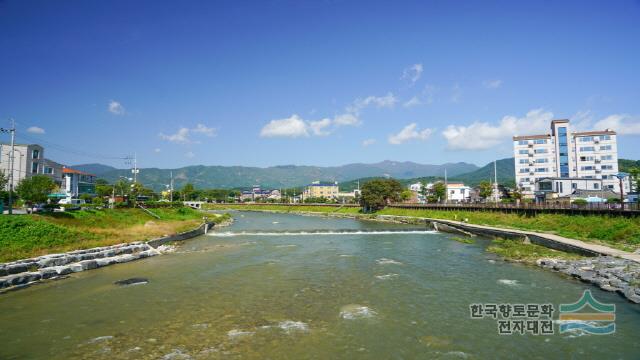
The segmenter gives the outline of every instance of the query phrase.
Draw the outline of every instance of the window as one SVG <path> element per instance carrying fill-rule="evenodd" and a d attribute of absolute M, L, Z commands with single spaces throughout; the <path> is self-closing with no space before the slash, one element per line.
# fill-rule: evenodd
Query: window
<path fill-rule="evenodd" d="M 37 162 L 33 162 L 32 165 L 32 172 L 33 174 L 37 174 L 38 172 L 38 164 Z"/>
<path fill-rule="evenodd" d="M 605 156 L 601 156 L 601 160 L 612 160 L 613 158 L 613 156 L 611 155 L 603 155 Z"/>
<path fill-rule="evenodd" d="M 44 167 L 44 174 L 53 174 L 53 168 L 51 167 Z"/>
<path fill-rule="evenodd" d="M 546 158 L 542 158 L 540 159 L 536 159 L 535 162 L 538 163 L 547 163 L 548 161 L 548 159 Z"/>
<path fill-rule="evenodd" d="M 583 152 L 595 151 L 595 148 L 592 146 L 586 146 L 584 147 L 580 147 L 580 151 Z"/>
<path fill-rule="evenodd" d="M 594 157 L 592 156 L 581 156 L 580 159 L 580 161 L 593 161 L 594 159 Z"/>
<path fill-rule="evenodd" d="M 588 171 L 595 170 L 595 166 L 582 166 L 581 169 L 581 171 Z"/>
<path fill-rule="evenodd" d="M 612 148 L 612 146 L 610 145 L 602 145 L 601 147 L 600 145 L 600 150 L 611 150 Z"/>
<path fill-rule="evenodd" d="M 39 150 L 35 149 L 32 152 L 32 159 L 38 159 L 39 157 Z"/>
<path fill-rule="evenodd" d="M 518 172 L 523 173 L 527 173 L 529 172 L 529 168 L 523 168 Z"/>
<path fill-rule="evenodd" d="M 520 159 L 519 162 L 520 164 L 524 164 L 528 163 L 528 159 Z"/>
<path fill-rule="evenodd" d="M 519 154 L 526 154 L 524 155 L 528 154 L 528 150 L 519 150 Z"/>
<path fill-rule="evenodd" d="M 592 184 L 594 185 L 593 188 L 595 189 L 599 189 L 599 184 L 597 183 Z"/>
<path fill-rule="evenodd" d="M 548 168 L 537 168 L 536 167 L 535 172 L 548 172 Z"/>
<path fill-rule="evenodd" d="M 612 170 L 613 168 L 613 166 L 611 165 L 602 165 L 601 168 L 603 170 Z"/>
<path fill-rule="evenodd" d="M 611 140 L 611 136 L 609 135 L 602 135 L 604 136 L 600 136 L 600 140 Z"/>
<path fill-rule="evenodd" d="M 520 140 L 519 142 L 518 140 L 518 145 L 528 145 L 528 141 L 526 140 Z"/>
<path fill-rule="evenodd" d="M 545 139 L 536 139 L 535 141 L 534 139 L 534 144 L 546 144 L 547 142 L 547 140 Z"/>
<path fill-rule="evenodd" d="M 593 141 L 593 137 L 591 136 L 586 136 L 582 137 L 579 137 L 579 141 L 582 142 L 589 142 Z"/>
<path fill-rule="evenodd" d="M 536 149 L 533 151 L 537 154 L 540 154 L 547 153 L 547 149 Z"/>
<path fill-rule="evenodd" d="M 577 183 L 572 183 L 572 189 L 575 189 L 573 190 L 577 189 Z"/>

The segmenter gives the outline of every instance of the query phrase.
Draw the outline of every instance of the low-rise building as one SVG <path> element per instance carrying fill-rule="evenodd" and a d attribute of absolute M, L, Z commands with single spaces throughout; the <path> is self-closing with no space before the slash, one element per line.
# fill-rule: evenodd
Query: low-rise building
<path fill-rule="evenodd" d="M 43 174 L 44 166 L 44 148 L 36 144 L 14 144 L 13 159 L 13 184 L 15 188 L 23 179 Z M 11 145 L 6 143 L 0 144 L 0 169 L 8 179 L 10 177 L 11 167 Z M 8 181 L 4 190 L 8 190 L 10 185 Z"/>
<path fill-rule="evenodd" d="M 334 199 L 338 197 L 339 191 L 338 182 L 327 182 L 315 181 L 305 187 L 304 194 L 304 199 L 313 198 L 321 198 Z"/>
<path fill-rule="evenodd" d="M 450 183 L 446 185 L 447 191 L 447 201 L 452 202 L 466 202 L 470 200 L 471 194 L 471 188 L 468 186 L 466 186 L 462 183 Z"/>
<path fill-rule="evenodd" d="M 83 172 L 75 169 L 67 168 L 62 168 L 63 178 L 63 184 L 62 189 L 67 198 L 77 198 L 83 195 L 95 196 L 96 192 L 96 175 Z"/>

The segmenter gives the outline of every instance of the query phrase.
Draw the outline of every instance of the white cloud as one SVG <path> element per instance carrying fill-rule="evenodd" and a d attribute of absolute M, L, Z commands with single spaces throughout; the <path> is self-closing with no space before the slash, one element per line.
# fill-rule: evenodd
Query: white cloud
<path fill-rule="evenodd" d="M 374 106 L 378 108 L 393 107 L 398 101 L 396 97 L 390 92 L 383 96 L 369 96 L 363 99 L 360 98 L 355 100 L 352 105 L 347 107 L 347 113 L 357 114 L 363 109 L 370 106 Z"/>
<path fill-rule="evenodd" d="M 179 144 L 183 144 L 200 143 L 199 141 L 195 141 L 191 139 L 191 133 L 200 134 L 204 135 L 208 137 L 212 137 L 216 136 L 216 128 L 208 127 L 203 124 L 199 123 L 193 128 L 182 127 L 174 134 L 167 135 L 162 133 L 158 134 L 160 138 L 167 141 Z"/>
<path fill-rule="evenodd" d="M 111 100 L 108 105 L 108 111 L 115 115 L 124 115 L 126 112 L 125 108 L 122 106 L 120 102 L 113 100 Z"/>
<path fill-rule="evenodd" d="M 491 89 L 495 89 L 500 88 L 503 82 L 504 81 L 497 79 L 493 79 L 495 80 L 487 80 L 483 81 L 483 86 L 486 88 Z"/>
<path fill-rule="evenodd" d="M 524 117 L 520 118 L 513 116 L 505 116 L 495 125 L 485 122 L 475 122 L 467 126 L 451 125 L 446 128 L 442 133 L 448 143 L 448 148 L 454 150 L 479 150 L 491 148 L 505 141 L 511 140 L 511 136 L 544 133 L 549 133 L 550 122 L 553 118 L 553 113 L 540 109 L 536 109 L 528 112 Z"/>
<path fill-rule="evenodd" d="M 331 119 L 325 118 L 325 119 L 314 121 L 309 122 L 309 127 L 314 135 L 321 136 L 326 136 L 330 134 L 330 132 L 327 128 L 331 125 L 332 122 Z"/>
<path fill-rule="evenodd" d="M 413 96 L 410 100 L 406 101 L 403 105 L 405 107 L 411 107 L 416 106 L 421 104 L 422 102 L 417 96 Z"/>
<path fill-rule="evenodd" d="M 192 142 L 189 136 L 190 131 L 188 128 L 182 127 L 175 134 L 167 135 L 160 133 L 159 135 L 161 139 L 171 142 L 181 144 L 188 144 Z"/>
<path fill-rule="evenodd" d="M 620 135 L 640 135 L 640 116 L 634 116 L 627 114 L 612 114 L 603 119 L 596 122 L 594 126 L 595 130 L 613 129 L 615 131 Z"/>
<path fill-rule="evenodd" d="M 154 151 L 154 153 L 160 153 L 161 151 L 161 149 L 160 148 L 156 148 L 152 151 Z"/>
<path fill-rule="evenodd" d="M 404 69 L 403 71 L 402 80 L 406 80 L 412 84 L 414 84 L 421 76 L 423 72 L 423 65 L 421 64 L 414 64 L 409 67 Z"/>
<path fill-rule="evenodd" d="M 370 138 L 371 139 L 367 139 L 362 142 L 362 146 L 366 147 L 372 145 L 376 143 L 376 139 Z"/>
<path fill-rule="evenodd" d="M 208 127 L 202 124 L 197 124 L 195 128 L 191 130 L 195 133 L 200 133 L 209 137 L 212 137 L 216 136 L 216 128 L 210 127 Z"/>
<path fill-rule="evenodd" d="M 32 126 L 25 130 L 29 133 L 36 134 L 45 134 L 45 130 L 42 128 L 36 126 Z"/>
<path fill-rule="evenodd" d="M 358 125 L 360 122 L 358 118 L 358 117 L 353 114 L 349 113 L 346 113 L 338 115 L 335 116 L 333 121 L 336 126 L 349 126 Z"/>
<path fill-rule="evenodd" d="M 433 131 L 432 129 L 426 128 L 428 129 L 419 130 L 416 123 L 411 123 L 403 128 L 399 133 L 390 135 L 387 141 L 391 144 L 398 145 L 411 140 L 418 140 L 423 141 L 429 138 Z"/>
<path fill-rule="evenodd" d="M 260 136 L 263 137 L 289 137 L 293 138 L 302 137 L 309 137 L 308 124 L 295 113 L 291 117 L 283 119 L 272 120 L 261 129 Z"/>
<path fill-rule="evenodd" d="M 289 137 L 291 138 L 315 136 L 325 136 L 329 135 L 337 128 L 343 126 L 355 126 L 361 124 L 356 114 L 349 113 L 336 115 L 333 119 L 327 118 L 319 120 L 306 120 L 295 114 L 288 118 L 275 120 L 272 120 L 263 127 L 260 133 L 260 137 Z"/>
<path fill-rule="evenodd" d="M 189 151 L 190 152 L 185 153 L 185 157 L 190 158 L 190 159 L 195 157 L 195 154 L 193 152 Z"/>

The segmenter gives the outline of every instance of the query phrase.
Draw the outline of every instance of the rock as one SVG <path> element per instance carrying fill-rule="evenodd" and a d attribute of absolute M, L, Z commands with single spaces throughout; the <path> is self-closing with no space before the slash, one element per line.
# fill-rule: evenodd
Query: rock
<path fill-rule="evenodd" d="M 97 264 L 96 260 L 84 260 L 79 263 L 82 267 L 83 270 L 89 270 L 94 269 L 98 267 Z"/>
<path fill-rule="evenodd" d="M 42 279 L 48 279 L 54 277 L 58 275 L 58 272 L 53 268 L 47 268 L 39 271 L 41 275 Z"/>
<path fill-rule="evenodd" d="M 20 273 L 25 272 L 28 270 L 27 266 L 23 264 L 13 264 L 15 265 L 11 265 L 7 266 L 6 270 L 8 274 L 16 274 Z"/>
<path fill-rule="evenodd" d="M 75 264 L 71 264 L 69 267 L 72 272 L 80 272 L 84 270 L 83 266 L 79 263 L 73 263 Z"/>
<path fill-rule="evenodd" d="M 116 262 L 121 263 L 128 262 L 136 259 L 133 255 L 129 254 L 126 254 L 116 257 Z"/>
<path fill-rule="evenodd" d="M 70 266 L 56 266 L 55 269 L 58 275 L 66 275 L 71 273 L 74 272 L 71 268 Z"/>
<path fill-rule="evenodd" d="M 135 285 L 144 284 L 148 284 L 149 280 L 145 278 L 131 278 L 127 279 L 121 280 L 114 282 L 114 284 L 122 286 Z"/>

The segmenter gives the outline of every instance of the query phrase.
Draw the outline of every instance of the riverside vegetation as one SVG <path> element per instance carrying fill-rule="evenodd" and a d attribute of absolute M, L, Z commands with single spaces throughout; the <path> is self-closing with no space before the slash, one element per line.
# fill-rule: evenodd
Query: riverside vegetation
<path fill-rule="evenodd" d="M 362 213 L 359 207 L 339 207 L 306 205 L 302 206 L 296 206 L 272 204 L 266 205 L 241 205 L 225 204 L 215 205 L 211 204 L 208 208 L 215 209 L 230 209 L 263 210 L 290 212 L 308 212 L 344 214 L 349 214 L 359 217 L 368 217 L 374 215 L 388 215 L 418 217 L 461 221 L 465 220 L 472 224 L 550 233 L 594 243 L 599 243 L 631 252 L 640 248 L 640 218 L 627 218 L 614 216 L 586 215 L 539 214 L 535 216 L 528 216 L 516 214 L 492 212 L 475 212 L 460 210 L 453 211 L 422 209 L 385 208 L 372 213 Z"/>
<path fill-rule="evenodd" d="M 192 229 L 202 223 L 205 213 L 186 207 L 178 208 L 164 208 L 152 209 L 161 219 L 154 218 L 140 209 L 132 208 L 110 209 L 92 209 L 55 213 L 47 213 L 35 215 L 7 216 L 0 217 L 0 263 L 13 260 L 78 249 L 84 249 L 145 240 Z M 211 221 L 220 222 L 228 219 L 228 214 L 217 217 L 209 216 Z"/>

